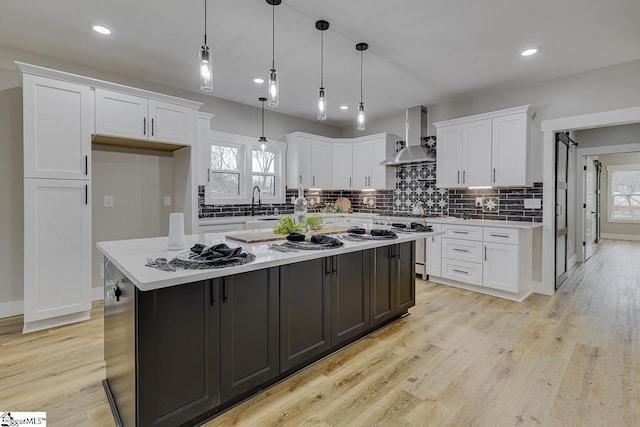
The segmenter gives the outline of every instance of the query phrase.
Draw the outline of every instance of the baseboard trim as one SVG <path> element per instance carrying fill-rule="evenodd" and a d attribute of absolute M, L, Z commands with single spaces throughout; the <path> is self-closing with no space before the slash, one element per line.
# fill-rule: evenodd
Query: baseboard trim
<path fill-rule="evenodd" d="M 577 255 L 576 253 L 573 257 L 568 260 L 567 265 L 567 271 L 574 267 L 577 262 Z"/>
<path fill-rule="evenodd" d="M 15 300 L 17 301 L 0 302 L 0 318 L 4 318 L 11 317 L 23 314 L 24 310 L 24 300 Z"/>
<path fill-rule="evenodd" d="M 601 236 L 602 239 L 627 240 L 630 241 L 640 241 L 640 236 L 623 234 L 602 233 Z"/>
<path fill-rule="evenodd" d="M 441 277 L 434 277 L 430 276 L 428 281 L 435 283 L 449 286 L 480 293 L 487 295 L 506 299 L 517 302 L 523 302 L 528 296 L 532 294 L 532 290 L 524 290 L 518 293 L 511 293 L 481 286 L 472 285 Z"/>
<path fill-rule="evenodd" d="M 91 310 L 87 310 L 80 312 L 56 317 L 48 319 L 39 320 L 31 322 L 25 322 L 23 328 L 23 334 L 44 330 L 77 322 L 85 321 L 90 319 Z"/>

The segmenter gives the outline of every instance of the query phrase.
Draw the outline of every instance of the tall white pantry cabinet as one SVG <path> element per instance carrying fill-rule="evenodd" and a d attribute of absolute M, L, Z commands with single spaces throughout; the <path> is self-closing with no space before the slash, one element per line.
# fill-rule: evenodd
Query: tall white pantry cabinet
<path fill-rule="evenodd" d="M 90 202 L 91 128 L 91 94 L 88 86 L 23 73 L 24 173 L 24 268 L 24 333 L 90 318 L 91 300 L 91 206 Z"/>
<path fill-rule="evenodd" d="M 101 138 L 127 146 L 129 140 L 138 147 L 145 147 L 140 141 L 154 142 L 146 147 L 174 152 L 174 211 L 186 213 L 185 229 L 189 230 L 197 211 L 197 194 L 191 165 L 197 154 L 191 148 L 196 132 L 195 114 L 201 103 L 17 62 L 20 72 L 23 90 L 24 172 L 24 333 L 89 319 L 92 299 L 91 266 L 92 247 L 91 224 L 91 144 Z M 132 114 L 130 105 L 139 105 L 140 115 Z M 126 132 L 129 123 L 134 131 Z"/>

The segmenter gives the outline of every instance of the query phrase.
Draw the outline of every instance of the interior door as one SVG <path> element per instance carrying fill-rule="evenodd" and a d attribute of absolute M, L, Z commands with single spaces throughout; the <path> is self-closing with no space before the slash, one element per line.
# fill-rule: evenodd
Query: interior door
<path fill-rule="evenodd" d="M 570 143 L 570 138 L 565 133 L 556 133 L 556 219 L 555 223 L 556 241 L 556 255 L 555 272 L 556 282 L 555 286 L 557 290 L 567 277 L 567 245 L 568 219 L 567 215 L 568 181 L 568 159 Z"/>
<path fill-rule="evenodd" d="M 584 222 L 584 260 L 586 261 L 592 256 L 594 248 L 596 215 L 595 206 L 595 169 L 593 160 L 587 157 L 585 160 L 585 193 L 584 197 L 585 202 L 583 206 Z"/>

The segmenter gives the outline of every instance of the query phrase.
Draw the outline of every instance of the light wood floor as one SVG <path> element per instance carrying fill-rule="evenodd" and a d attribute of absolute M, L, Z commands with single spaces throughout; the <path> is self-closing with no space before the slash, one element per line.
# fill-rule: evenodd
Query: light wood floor
<path fill-rule="evenodd" d="M 417 282 L 417 303 L 410 316 L 332 356 L 211 421 L 206 426 L 320 425 L 325 426 L 429 426 L 450 425 L 505 426 L 520 425 L 569 426 L 640 426 L 640 242 L 604 241 L 593 258 L 578 268 L 553 297 L 533 295 L 521 304 L 421 281 Z M 50 426 L 113 425 L 100 381 L 105 376 L 102 355 L 102 304 L 95 304 L 93 321 L 41 333 L 21 336 L 21 317 L 0 320 L 0 410 L 47 410 Z"/>

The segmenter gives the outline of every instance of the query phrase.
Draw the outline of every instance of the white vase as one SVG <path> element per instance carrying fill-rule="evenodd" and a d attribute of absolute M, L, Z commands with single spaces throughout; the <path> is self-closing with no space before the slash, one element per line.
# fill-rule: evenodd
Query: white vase
<path fill-rule="evenodd" d="M 172 251 L 177 250 L 181 250 L 185 248 L 186 244 L 184 229 L 184 218 L 183 213 L 170 213 L 169 231 L 167 244 L 168 250 Z"/>

